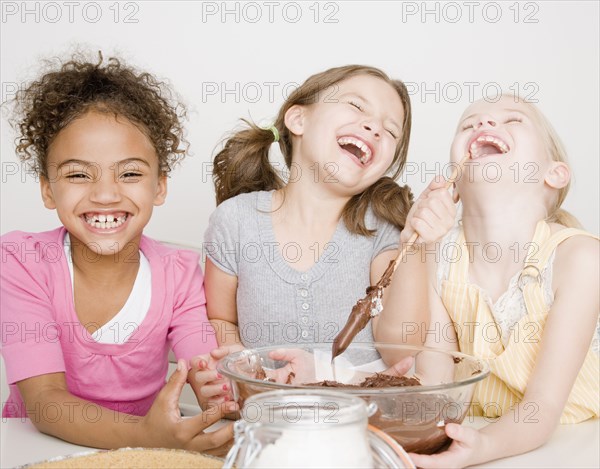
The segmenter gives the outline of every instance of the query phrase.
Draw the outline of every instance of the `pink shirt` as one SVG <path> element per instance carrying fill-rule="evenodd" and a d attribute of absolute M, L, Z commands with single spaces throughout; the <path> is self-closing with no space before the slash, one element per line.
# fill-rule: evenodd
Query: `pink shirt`
<path fill-rule="evenodd" d="M 204 288 L 198 253 L 170 248 L 143 236 L 139 247 L 150 263 L 152 278 L 152 298 L 149 310 L 141 325 L 131 324 L 132 332 L 124 344 L 104 344 L 94 341 L 75 313 L 70 275 L 63 248 L 64 227 L 52 231 L 40 233 L 11 232 L 1 237 L 0 301 L 2 350 L 11 395 L 3 408 L 3 417 L 25 417 L 26 413 L 16 383 L 24 379 L 49 373 L 64 372 L 69 392 L 81 398 L 120 412 L 137 415 L 145 415 L 165 381 L 168 365 L 168 352 L 171 347 L 177 358 L 187 359 L 207 352 L 216 347 L 215 333 L 206 316 Z"/>

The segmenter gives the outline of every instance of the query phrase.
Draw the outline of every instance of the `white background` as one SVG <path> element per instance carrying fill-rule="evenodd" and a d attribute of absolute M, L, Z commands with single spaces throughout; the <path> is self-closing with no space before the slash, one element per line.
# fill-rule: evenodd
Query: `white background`
<path fill-rule="evenodd" d="M 77 46 L 101 51 L 107 56 L 116 53 L 134 65 L 169 80 L 191 110 L 187 128 L 193 154 L 171 175 L 167 204 L 157 210 L 145 233 L 153 237 L 200 246 L 209 216 L 215 205 L 210 166 L 216 145 L 241 117 L 251 117 L 257 121 L 275 116 L 287 92 L 310 75 L 330 67 L 352 63 L 372 64 L 409 83 L 414 109 L 413 131 L 409 153 L 411 175 L 402 178 L 418 195 L 440 165 L 446 163 L 457 119 L 469 102 L 484 97 L 494 99 L 497 85 L 535 100 L 557 130 L 569 152 L 575 183 L 564 207 L 577 216 L 589 231 L 599 232 L 599 10 L 597 1 L 487 2 L 272 2 L 111 2 L 74 2 L 2 2 L 1 65 L 2 101 L 12 98 L 15 88 L 37 76 L 42 58 L 66 55 Z M 14 134 L 3 116 L 1 132 L 1 158 L 2 168 L 0 233 L 13 230 L 40 231 L 59 226 L 56 214 L 43 208 L 36 182 L 19 168 L 14 153 Z"/>

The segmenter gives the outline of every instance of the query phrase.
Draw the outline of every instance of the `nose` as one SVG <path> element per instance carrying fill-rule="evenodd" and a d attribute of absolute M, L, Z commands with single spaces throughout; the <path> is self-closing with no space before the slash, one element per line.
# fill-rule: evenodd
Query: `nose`
<path fill-rule="evenodd" d="M 487 115 L 483 115 L 476 119 L 475 121 L 474 128 L 477 129 L 483 126 L 486 126 L 495 127 L 497 124 L 496 120 L 492 117 Z"/>
<path fill-rule="evenodd" d="M 114 175 L 109 172 L 109 174 L 103 175 L 97 178 L 93 184 L 90 196 L 92 202 L 104 205 L 108 205 L 116 203 L 121 200 L 121 196 L 118 182 L 115 179 Z"/>
<path fill-rule="evenodd" d="M 373 121 L 374 122 L 364 122 L 362 125 L 363 128 L 369 132 L 372 132 L 375 137 L 375 138 L 379 138 L 381 134 L 381 127 L 379 126 Z"/>

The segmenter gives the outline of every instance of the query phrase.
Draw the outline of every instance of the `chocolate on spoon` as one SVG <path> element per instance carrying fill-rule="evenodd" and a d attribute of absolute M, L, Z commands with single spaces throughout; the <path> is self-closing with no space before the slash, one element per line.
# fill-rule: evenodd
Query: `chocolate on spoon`
<path fill-rule="evenodd" d="M 372 318 L 380 314 L 383 309 L 382 299 L 383 295 L 383 291 L 391 282 L 391 278 L 397 267 L 403 260 L 410 247 L 412 247 L 418 238 L 416 231 L 402 248 L 397 257 L 391 261 L 377 284 L 366 289 L 366 296 L 358 301 L 353 307 L 349 317 L 345 325 L 335 338 L 332 345 L 332 362 L 339 355 L 343 353 L 361 330 L 363 330 Z M 460 161 L 447 181 L 446 188 L 450 188 L 455 181 L 466 160 L 470 158 L 470 154 L 466 154 Z"/>

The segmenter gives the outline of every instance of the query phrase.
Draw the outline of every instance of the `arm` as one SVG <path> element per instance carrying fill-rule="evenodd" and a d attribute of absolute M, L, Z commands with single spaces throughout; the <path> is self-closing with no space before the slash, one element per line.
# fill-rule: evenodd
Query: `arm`
<path fill-rule="evenodd" d="M 240 216 L 235 198 L 224 201 L 219 205 L 210 217 L 208 228 L 205 234 L 204 243 L 204 249 L 207 255 L 205 266 L 205 277 L 204 281 L 207 304 L 208 318 L 216 331 L 218 346 L 242 344 L 238 328 L 237 307 L 237 295 L 239 260 L 237 253 L 240 243 L 240 229 L 239 224 Z"/>
<path fill-rule="evenodd" d="M 207 257 L 205 269 L 205 289 L 207 301 L 207 307 L 208 317 L 216 332 L 219 346 L 226 345 L 237 345 L 242 343 L 239 333 L 237 315 L 236 297 L 237 291 L 237 277 L 226 273 L 214 265 L 211 260 Z"/>
<path fill-rule="evenodd" d="M 178 399 L 186 380 L 185 363 L 182 359 L 178 365 L 178 370 L 172 375 L 167 384 L 160 392 L 147 415 L 142 417 L 116 412 L 75 396 L 68 391 L 64 373 L 51 373 L 22 380 L 17 383 L 31 421 L 39 431 L 76 444 L 99 448 L 142 447 L 159 447 L 192 449 L 199 451 L 220 446 L 228 441 L 232 436 L 232 428 L 228 426 L 213 433 L 204 434 L 203 430 L 220 419 L 230 406 L 213 407 L 200 415 L 187 419 L 182 419 L 179 412 Z"/>
<path fill-rule="evenodd" d="M 195 357 L 191 361 L 189 380 L 196 393 L 197 397 L 204 407 L 207 402 L 214 403 L 226 402 L 232 399 L 230 383 L 216 372 L 216 362 L 233 351 L 241 350 L 243 348 L 237 324 L 237 309 L 236 305 L 237 277 L 226 273 L 213 264 L 212 260 L 206 259 L 204 284 L 207 301 L 207 311 L 208 317 L 215 331 L 219 347 L 208 354 Z"/>
<path fill-rule="evenodd" d="M 599 291 L 600 277 L 599 273 L 600 243 L 590 238 L 574 237 L 562 243 L 557 252 L 554 268 L 555 299 L 544 328 L 542 344 L 523 399 L 513 411 L 479 431 L 454 424 L 447 424 L 446 433 L 455 440 L 448 451 L 434 456 L 412 455 L 414 462 L 420 467 L 462 467 L 530 451 L 547 442 L 557 425 L 577 376 L 588 352 L 597 321 L 600 308 Z"/>
<path fill-rule="evenodd" d="M 430 312 L 430 284 L 435 277 L 437 243 L 453 226 L 456 210 L 450 194 L 446 189 L 446 184 L 443 178 L 436 178 L 421 195 L 408 214 L 405 228 L 401 234 L 401 245 L 407 242 L 415 232 L 419 235 L 416 243 L 407 252 L 404 259 L 400 262 L 389 286 L 383 295 L 384 309 L 380 315 L 373 320 L 373 333 L 376 341 L 414 345 L 423 345 Z M 374 260 L 371 267 L 371 284 L 377 282 L 390 261 L 398 255 L 398 251 L 388 251 L 378 255 Z M 383 357 L 386 362 L 391 363 L 397 361 L 389 357 Z"/>
<path fill-rule="evenodd" d="M 172 349 L 178 359 L 183 359 L 189 362 L 192 357 L 198 354 L 208 352 L 217 346 L 214 330 L 207 317 L 206 300 L 203 284 L 203 278 L 199 263 L 198 255 L 189 251 L 178 250 L 173 260 L 174 287 L 175 287 L 171 318 L 167 338 Z M 194 373 L 191 368 L 188 373 L 188 380 L 202 409 L 208 408 L 208 403 L 201 391 L 203 383 L 194 379 Z"/>
<path fill-rule="evenodd" d="M 418 247 L 415 252 L 407 255 L 404 261 L 399 264 L 389 287 L 384 290 L 383 299 L 384 310 L 372 320 L 373 334 L 376 342 L 391 343 L 411 345 L 423 345 L 422 330 L 426 328 L 427 296 L 428 284 L 426 263 L 422 262 Z M 387 251 L 378 255 L 371 264 L 371 283 L 375 284 L 379 279 L 392 259 L 397 255 L 398 251 Z M 388 364 L 398 361 L 383 354 L 383 358 Z"/>
<path fill-rule="evenodd" d="M 452 322 L 438 292 L 435 287 L 436 277 L 434 272 L 429 285 L 429 305 L 431 320 L 425 338 L 425 346 L 431 348 L 453 352 L 459 351 L 458 342 Z M 454 362 L 449 356 L 447 360 L 442 360 L 442 355 L 436 354 L 425 353 L 419 355 L 416 362 L 415 376 L 419 379 L 422 384 L 428 385 L 452 382 L 454 379 Z"/>

